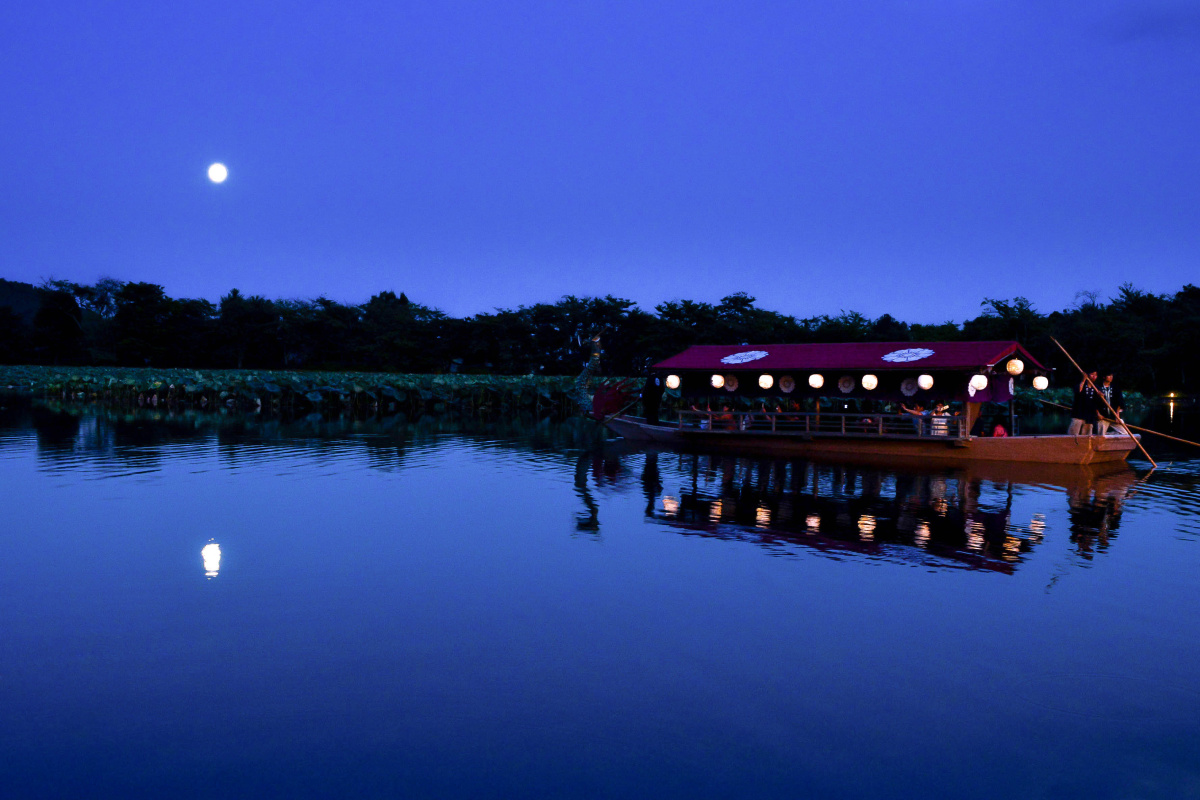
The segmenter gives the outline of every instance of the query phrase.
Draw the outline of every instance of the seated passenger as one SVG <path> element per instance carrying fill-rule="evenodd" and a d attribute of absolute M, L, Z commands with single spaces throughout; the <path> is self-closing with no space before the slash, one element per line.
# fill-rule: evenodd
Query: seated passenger
<path fill-rule="evenodd" d="M 720 429 L 731 430 L 736 429 L 733 413 L 729 403 L 723 403 L 719 414 L 714 415 L 714 429 Z"/>
<path fill-rule="evenodd" d="M 974 437 L 987 437 L 991 435 L 992 426 L 988 419 L 981 414 L 974 422 L 970 431 L 970 435 Z"/>
<path fill-rule="evenodd" d="M 946 436 L 949 432 L 949 419 L 950 415 L 948 405 L 942 402 L 937 402 L 931 415 L 931 431 L 934 436 Z"/>

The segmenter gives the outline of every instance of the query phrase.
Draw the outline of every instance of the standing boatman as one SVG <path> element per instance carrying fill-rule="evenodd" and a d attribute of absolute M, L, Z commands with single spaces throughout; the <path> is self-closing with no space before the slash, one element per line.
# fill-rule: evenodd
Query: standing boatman
<path fill-rule="evenodd" d="M 643 387 L 641 397 L 647 425 L 659 425 L 659 412 L 664 389 L 661 376 L 651 371 Z"/>
<path fill-rule="evenodd" d="M 1105 374 L 1103 382 L 1098 385 L 1098 389 L 1116 414 L 1116 425 L 1121 426 L 1121 415 L 1123 411 L 1123 394 L 1120 389 L 1113 385 L 1114 373 L 1110 371 Z M 1108 419 L 1100 419 L 1097 423 L 1097 435 L 1106 435 L 1110 425 Z M 1117 426 L 1116 430 L 1120 432 L 1123 428 Z M 1104 402 L 1098 401 L 1102 407 Z"/>
<path fill-rule="evenodd" d="M 1086 377 L 1079 385 L 1076 390 L 1072 407 L 1072 417 L 1068 431 L 1068 435 L 1092 435 L 1093 427 L 1099 420 L 1098 407 L 1101 403 L 1093 386 L 1098 378 L 1098 372 L 1093 369 L 1088 372 Z"/>

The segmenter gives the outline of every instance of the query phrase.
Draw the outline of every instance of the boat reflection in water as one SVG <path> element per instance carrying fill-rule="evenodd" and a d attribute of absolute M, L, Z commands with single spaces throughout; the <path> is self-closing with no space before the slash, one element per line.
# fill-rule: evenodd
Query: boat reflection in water
<path fill-rule="evenodd" d="M 1105 547 L 1118 528 L 1123 505 L 1137 485 L 1136 473 L 1124 463 L 1099 468 L 1041 465 L 980 465 L 957 470 L 937 469 L 921 472 L 803 461 L 765 460 L 715 455 L 646 452 L 642 479 L 648 514 L 685 534 L 745 541 L 783 551 L 798 546 L 832 554 L 858 553 L 877 558 L 945 568 L 978 569 L 1010 573 L 1046 534 L 1045 513 L 1036 512 L 1020 520 L 1014 518 L 1014 496 L 1039 487 L 1055 494 L 1064 490 L 1073 541 L 1084 558 Z"/>

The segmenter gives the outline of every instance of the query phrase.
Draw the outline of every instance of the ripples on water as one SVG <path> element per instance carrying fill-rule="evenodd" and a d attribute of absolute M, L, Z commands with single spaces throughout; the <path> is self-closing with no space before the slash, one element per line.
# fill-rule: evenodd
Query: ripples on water
<path fill-rule="evenodd" d="M 1085 558 L 1108 547 L 1127 508 L 1167 514 L 1180 536 L 1196 537 L 1200 515 L 1200 460 L 1166 461 L 1153 470 L 1122 465 L 1099 468 L 981 465 L 965 469 L 902 471 L 839 464 L 638 450 L 617 442 L 601 447 L 591 423 L 479 422 L 427 419 L 417 424 L 312 417 L 293 422 L 237 416 L 148 414 L 97 414 L 33 406 L 0 413 L 0 459 L 24 457 L 32 444 L 40 471 L 72 480 L 161 480 L 164 466 L 190 473 L 260 471 L 283 478 L 351 478 L 360 471 L 404 472 L 437 468 L 440 461 L 474 457 L 499 474 L 529 471 L 555 483 L 571 482 L 582 506 L 577 516 L 578 530 L 600 530 L 597 495 L 638 492 L 645 498 L 646 515 L 680 534 L 742 540 L 760 545 L 781 556 L 807 550 L 837 557 L 853 553 L 940 568 L 975 568 L 1010 572 L 1046 535 L 1046 512 L 1015 515 L 1013 500 L 1028 496 L 1053 501 L 1068 508 L 1070 535 Z"/>

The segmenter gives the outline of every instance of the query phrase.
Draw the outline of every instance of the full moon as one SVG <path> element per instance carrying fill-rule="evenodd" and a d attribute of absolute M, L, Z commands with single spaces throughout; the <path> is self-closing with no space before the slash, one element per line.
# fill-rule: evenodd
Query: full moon
<path fill-rule="evenodd" d="M 228 176 L 228 170 L 224 164 L 218 163 L 214 163 L 208 167 L 207 175 L 210 180 L 214 183 L 220 184 L 225 181 Z"/>

